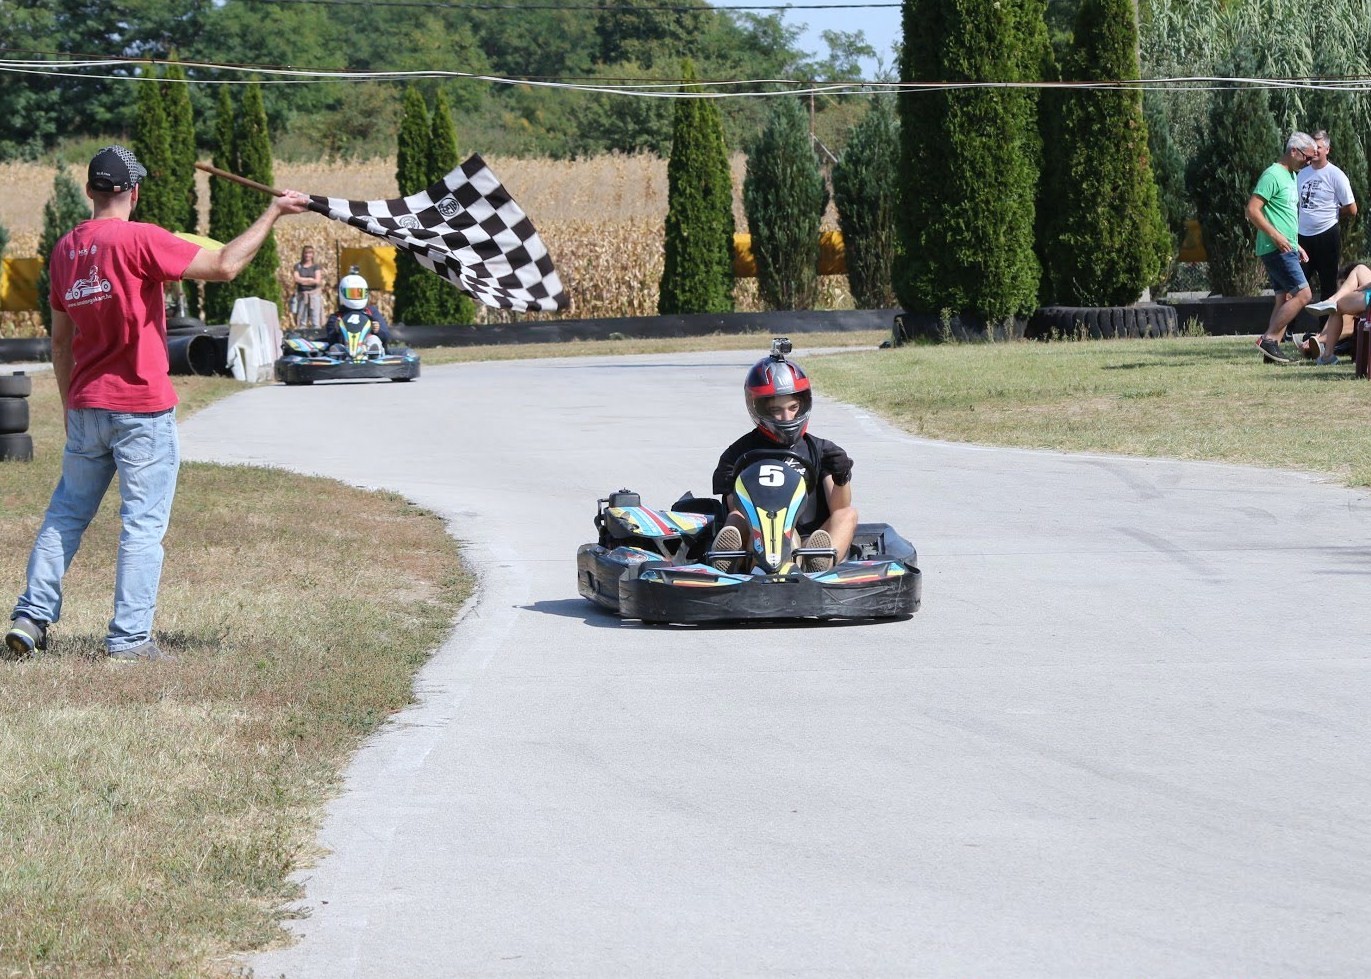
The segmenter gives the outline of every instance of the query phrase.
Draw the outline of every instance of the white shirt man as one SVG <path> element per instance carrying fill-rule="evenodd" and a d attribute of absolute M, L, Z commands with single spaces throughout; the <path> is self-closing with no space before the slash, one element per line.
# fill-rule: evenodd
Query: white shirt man
<path fill-rule="evenodd" d="M 1320 298 L 1325 299 L 1335 291 L 1341 244 L 1339 219 L 1357 214 L 1357 206 L 1348 178 L 1340 168 L 1328 160 L 1330 144 L 1326 132 L 1314 133 L 1316 153 L 1310 160 L 1310 165 L 1299 172 L 1297 178 L 1299 245 L 1305 249 L 1309 259 L 1304 266 L 1305 276 L 1312 286 L 1313 277 L 1318 276 Z"/>

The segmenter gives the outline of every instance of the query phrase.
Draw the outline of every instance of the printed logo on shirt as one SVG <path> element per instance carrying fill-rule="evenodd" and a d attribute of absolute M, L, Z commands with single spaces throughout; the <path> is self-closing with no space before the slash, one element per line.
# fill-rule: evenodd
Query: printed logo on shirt
<path fill-rule="evenodd" d="M 88 277 L 76 280 L 64 295 L 64 300 L 68 303 L 74 305 L 86 305 L 103 300 L 111 291 L 111 283 L 106 279 L 102 278 L 97 265 L 92 264 Z"/>

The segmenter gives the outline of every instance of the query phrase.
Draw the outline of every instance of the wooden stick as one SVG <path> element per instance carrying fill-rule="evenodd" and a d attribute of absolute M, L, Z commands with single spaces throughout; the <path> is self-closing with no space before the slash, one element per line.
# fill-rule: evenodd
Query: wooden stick
<path fill-rule="evenodd" d="M 194 166 L 198 169 L 213 175 L 273 196 L 282 196 L 282 191 L 207 164 L 197 162 Z"/>
<path fill-rule="evenodd" d="M 282 191 L 207 164 L 197 162 L 194 167 L 210 174 L 267 194 L 278 197 L 284 195 Z M 327 207 L 315 201 L 311 200 L 308 206 L 309 210 L 323 215 L 328 216 Z"/>

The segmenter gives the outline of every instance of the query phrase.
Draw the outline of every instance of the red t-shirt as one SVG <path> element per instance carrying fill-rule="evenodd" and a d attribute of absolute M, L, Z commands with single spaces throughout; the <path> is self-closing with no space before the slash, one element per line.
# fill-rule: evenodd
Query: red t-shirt
<path fill-rule="evenodd" d="M 163 282 L 179 280 L 200 248 L 154 225 L 117 219 L 101 219 L 82 222 L 57 243 L 49 259 L 51 307 L 70 316 L 74 324 L 73 367 L 68 394 L 69 408 L 96 408 L 125 412 L 158 412 L 174 407 L 179 401 L 169 377 Z"/>

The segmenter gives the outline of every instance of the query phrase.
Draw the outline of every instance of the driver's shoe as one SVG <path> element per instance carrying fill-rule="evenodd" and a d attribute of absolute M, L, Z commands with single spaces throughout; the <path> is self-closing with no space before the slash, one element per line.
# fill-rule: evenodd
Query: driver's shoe
<path fill-rule="evenodd" d="M 804 572 L 827 572 L 833 567 L 834 559 L 827 555 L 812 555 L 804 557 Z M 829 548 L 833 546 L 830 535 L 822 530 L 815 530 L 804 543 L 805 548 Z"/>
<path fill-rule="evenodd" d="M 12 620 L 11 627 L 5 636 L 5 658 L 16 660 L 28 659 L 35 650 L 42 650 L 46 648 L 46 623 L 38 622 L 22 615 L 18 615 Z"/>
<path fill-rule="evenodd" d="M 736 527 L 726 525 L 715 538 L 711 550 L 736 551 L 742 549 L 742 536 Z M 732 558 L 719 558 L 712 561 L 712 565 L 716 570 L 726 573 L 733 573 L 741 563 L 740 559 Z"/>

